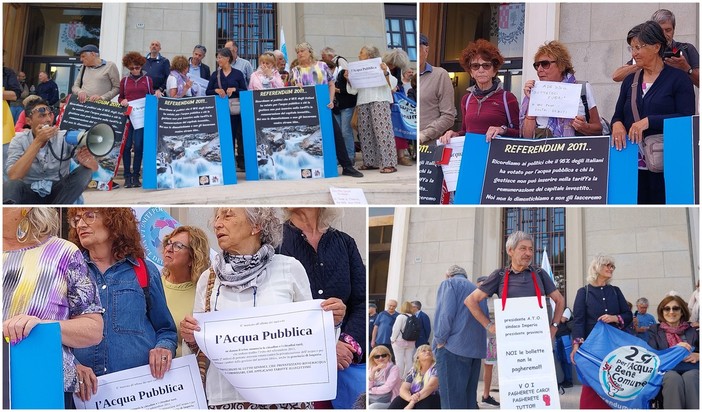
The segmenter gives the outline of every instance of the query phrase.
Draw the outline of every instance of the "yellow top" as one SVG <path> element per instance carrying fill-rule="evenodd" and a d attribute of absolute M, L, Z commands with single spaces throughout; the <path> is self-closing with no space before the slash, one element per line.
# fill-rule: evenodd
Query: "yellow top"
<path fill-rule="evenodd" d="M 3 144 L 7 144 L 11 141 L 15 134 L 15 129 L 14 120 L 10 108 L 9 103 L 3 99 L 3 112 L 2 116 L 3 122 Z M 4 87 L 3 90 L 4 93 Z"/>
<path fill-rule="evenodd" d="M 196 289 L 196 285 L 192 282 L 188 282 L 177 284 L 172 283 L 162 276 L 162 281 L 164 289 L 167 305 L 172 315 L 177 328 L 177 344 L 176 357 L 182 356 L 182 340 L 180 328 L 180 322 L 184 319 L 186 315 L 192 315 Z"/>

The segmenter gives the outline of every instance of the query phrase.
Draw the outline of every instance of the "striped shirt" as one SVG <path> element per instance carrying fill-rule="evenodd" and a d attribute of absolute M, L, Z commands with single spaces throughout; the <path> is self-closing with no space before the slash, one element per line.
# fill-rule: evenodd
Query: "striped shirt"
<path fill-rule="evenodd" d="M 37 245 L 17 250 L 3 252 L 3 321 L 21 314 L 35 316 L 43 320 L 53 320 L 58 321 L 70 319 L 80 315 L 103 312 L 95 283 L 90 277 L 83 256 L 74 244 L 65 240 L 52 236 Z M 75 390 L 77 381 L 73 355 L 70 348 L 63 346 L 64 390 L 70 392 Z"/>

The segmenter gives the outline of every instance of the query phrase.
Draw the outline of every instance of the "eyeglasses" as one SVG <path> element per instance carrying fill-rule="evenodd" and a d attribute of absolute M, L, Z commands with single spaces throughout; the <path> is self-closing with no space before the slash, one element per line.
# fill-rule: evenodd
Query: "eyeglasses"
<path fill-rule="evenodd" d="M 373 358 L 376 359 L 384 358 L 388 357 L 388 354 L 377 354 L 379 355 L 374 355 Z"/>
<path fill-rule="evenodd" d="M 494 65 L 490 62 L 486 63 L 481 63 L 483 64 L 477 63 L 471 63 L 469 67 L 471 68 L 469 69 L 476 71 L 480 69 L 481 67 L 485 70 L 490 70 L 493 66 Z"/>
<path fill-rule="evenodd" d="M 31 110 L 29 113 L 30 116 L 37 112 L 43 115 L 48 113 L 49 114 L 53 114 L 53 112 L 51 108 L 44 106 L 40 107 L 38 107 Z"/>
<path fill-rule="evenodd" d="M 556 61 L 555 61 L 541 60 L 543 61 L 538 61 L 534 63 L 533 64 L 533 68 L 537 71 L 540 65 L 544 70 L 548 70 L 549 69 L 551 64 L 554 63 L 556 63 Z"/>
<path fill-rule="evenodd" d="M 679 312 L 681 311 L 681 307 L 679 306 L 675 306 L 669 307 L 671 306 L 666 306 L 664 307 L 663 308 L 663 312 L 671 312 L 669 311 L 675 312 Z"/>
<path fill-rule="evenodd" d="M 69 223 L 72 228 L 76 228 L 81 220 L 87 225 L 89 226 L 94 223 L 99 212 L 95 211 L 87 211 L 77 215 L 70 219 Z"/>
<path fill-rule="evenodd" d="M 643 45 L 635 46 L 628 46 L 628 50 L 631 54 L 634 51 L 638 52 L 639 51 L 643 48 L 649 46 L 648 44 L 641 44 Z"/>
<path fill-rule="evenodd" d="M 617 267 L 613 264 L 606 264 L 605 267 L 610 268 L 608 269 L 615 270 L 616 268 Z"/>
<path fill-rule="evenodd" d="M 164 249 L 166 249 L 170 247 L 175 251 L 180 251 L 186 248 L 190 249 L 190 246 L 186 245 L 181 242 L 177 241 L 173 242 L 170 240 L 168 240 L 165 245 Z"/>
<path fill-rule="evenodd" d="M 129 67 L 129 70 L 134 70 L 141 69 L 142 66 L 133 66 Z"/>

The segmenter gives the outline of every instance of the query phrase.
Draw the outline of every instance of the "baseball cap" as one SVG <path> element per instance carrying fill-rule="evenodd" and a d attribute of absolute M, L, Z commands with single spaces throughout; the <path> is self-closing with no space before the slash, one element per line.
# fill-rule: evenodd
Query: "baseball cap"
<path fill-rule="evenodd" d="M 82 53 L 87 52 L 91 52 L 98 53 L 99 55 L 99 50 L 97 46 L 90 44 L 84 46 L 76 53 L 79 57 Z"/>

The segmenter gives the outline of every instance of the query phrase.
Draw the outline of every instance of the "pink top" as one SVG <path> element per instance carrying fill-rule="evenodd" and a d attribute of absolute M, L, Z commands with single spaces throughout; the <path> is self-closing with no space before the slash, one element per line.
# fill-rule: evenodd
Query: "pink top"
<path fill-rule="evenodd" d="M 399 391 L 402 381 L 399 371 L 399 368 L 391 362 L 388 362 L 386 368 L 376 373 L 374 377 L 369 375 L 368 389 L 369 387 L 368 393 L 372 394 L 381 395 L 392 391 L 392 399 L 399 395 Z"/>
<path fill-rule="evenodd" d="M 272 77 L 266 77 L 260 68 L 253 73 L 252 73 L 250 81 L 248 86 L 248 90 L 262 90 L 266 89 L 281 88 L 285 86 L 279 72 L 276 70 L 271 71 L 273 73 Z"/>

